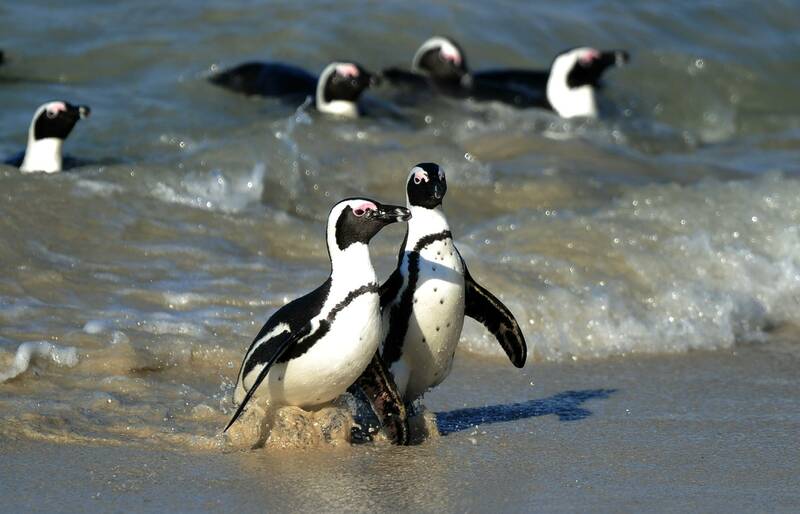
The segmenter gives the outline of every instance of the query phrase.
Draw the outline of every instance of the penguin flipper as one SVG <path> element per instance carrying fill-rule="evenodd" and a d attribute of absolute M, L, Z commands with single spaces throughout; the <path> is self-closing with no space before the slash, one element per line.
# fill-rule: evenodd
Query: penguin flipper
<path fill-rule="evenodd" d="M 391 374 L 380 355 L 376 352 L 372 360 L 367 368 L 358 379 L 353 386 L 361 389 L 367 398 L 373 411 L 386 431 L 394 444 L 403 445 L 409 445 L 409 430 L 407 410 Z"/>
<path fill-rule="evenodd" d="M 287 332 L 277 335 L 269 341 L 269 346 L 271 351 L 262 369 L 251 387 L 247 392 L 231 419 L 226 426 L 222 433 L 227 431 L 235 422 L 244 410 L 245 407 L 263 380 L 264 380 L 272 366 L 291 346 L 307 334 L 309 330 L 305 330 L 294 334 Z"/>
<path fill-rule="evenodd" d="M 526 362 L 527 349 L 523 334 L 512 313 L 504 304 L 485 288 L 475 282 L 464 263 L 465 290 L 465 314 L 481 323 L 495 336 L 514 366 L 522 368 Z"/>

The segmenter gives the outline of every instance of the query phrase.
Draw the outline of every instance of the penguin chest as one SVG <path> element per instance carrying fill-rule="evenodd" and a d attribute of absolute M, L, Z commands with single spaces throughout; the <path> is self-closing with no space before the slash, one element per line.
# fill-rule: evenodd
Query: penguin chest
<path fill-rule="evenodd" d="M 408 330 L 403 349 L 403 363 L 407 368 L 408 379 L 405 389 L 405 399 L 412 400 L 422 395 L 426 390 L 441 383 L 450 371 L 455 350 L 462 330 L 465 307 L 465 288 L 462 262 L 451 240 L 436 241 L 421 252 L 418 267 L 418 277 L 412 301 L 412 307 Z"/>
<path fill-rule="evenodd" d="M 381 338 L 381 325 L 379 311 L 379 299 L 377 293 L 369 293 L 358 298 L 339 312 L 326 333 L 305 353 L 273 368 L 267 377 L 270 402 L 303 407 L 318 405 L 329 402 L 345 392 L 366 368 L 377 349 Z"/>

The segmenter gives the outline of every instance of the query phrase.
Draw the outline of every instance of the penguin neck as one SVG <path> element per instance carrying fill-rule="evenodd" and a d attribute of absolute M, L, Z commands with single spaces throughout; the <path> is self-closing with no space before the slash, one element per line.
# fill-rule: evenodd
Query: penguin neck
<path fill-rule="evenodd" d="M 597 107 L 594 87 L 590 85 L 585 85 L 573 88 L 567 86 L 566 75 L 562 70 L 554 69 L 551 73 L 548 80 L 546 92 L 548 101 L 556 112 L 562 117 L 566 118 L 577 117 L 597 118 Z"/>
<path fill-rule="evenodd" d="M 331 293 L 335 296 L 345 295 L 349 292 L 361 286 L 376 282 L 377 278 L 371 262 L 368 244 L 357 242 L 351 244 L 342 250 L 334 246 L 329 246 L 331 265 Z"/>
<path fill-rule="evenodd" d="M 57 138 L 47 138 L 36 140 L 31 137 L 29 138 L 23 161 L 20 167 L 21 172 L 39 172 L 54 173 L 62 170 L 62 153 L 63 139 Z"/>
<path fill-rule="evenodd" d="M 451 230 L 440 205 L 432 209 L 419 206 L 408 205 L 412 216 L 408 223 L 408 232 L 405 250 L 411 251 L 419 240 L 425 236 Z"/>
<path fill-rule="evenodd" d="M 339 100 L 335 100 L 327 102 L 321 99 L 318 94 L 317 105 L 317 109 L 321 112 L 349 118 L 359 118 L 359 112 L 358 105 L 354 102 Z"/>
<path fill-rule="evenodd" d="M 317 85 L 315 101 L 317 110 L 324 113 L 350 118 L 359 118 L 359 111 L 357 103 L 344 100 L 337 100 L 325 101 L 325 84 L 328 74 L 323 74 L 318 81 Z"/>

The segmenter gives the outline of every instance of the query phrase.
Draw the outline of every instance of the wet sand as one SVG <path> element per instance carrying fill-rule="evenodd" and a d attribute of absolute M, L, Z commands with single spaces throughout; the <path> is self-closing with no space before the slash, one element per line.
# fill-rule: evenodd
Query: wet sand
<path fill-rule="evenodd" d="M 800 451 L 796 440 L 800 430 L 800 360 L 796 343 L 779 338 L 768 344 L 739 345 L 734 350 L 530 365 L 520 372 L 501 361 L 460 353 L 449 381 L 427 397 L 425 405 L 437 413 L 441 430 L 447 434 L 414 447 L 400 448 L 380 444 L 315 450 L 177 451 L 168 447 L 60 445 L 23 440 L 0 440 L 0 512 L 262 512 L 266 511 L 577 512 L 610 512 L 651 510 L 659 512 L 796 512 L 800 502 Z"/>

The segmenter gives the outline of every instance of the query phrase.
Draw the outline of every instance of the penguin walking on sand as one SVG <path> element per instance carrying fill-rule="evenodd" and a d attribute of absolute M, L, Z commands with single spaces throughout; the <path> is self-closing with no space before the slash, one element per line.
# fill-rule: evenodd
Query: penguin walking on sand
<path fill-rule="evenodd" d="M 284 405 L 308 407 L 324 404 L 342 395 L 366 368 L 376 351 L 381 339 L 379 288 L 370 257 L 368 245 L 372 237 L 388 224 L 409 219 L 410 214 L 407 208 L 381 204 L 373 200 L 357 198 L 339 201 L 328 215 L 326 237 L 331 266 L 329 278 L 317 289 L 285 305 L 272 315 L 257 335 L 245 355 L 239 371 L 234 396 L 238 408 L 225 429 L 230 428 L 253 398 L 266 402 L 272 407 Z"/>
<path fill-rule="evenodd" d="M 621 50 L 602 51 L 587 47 L 569 49 L 557 55 L 548 70 L 508 69 L 477 71 L 469 71 L 465 54 L 458 43 L 448 37 L 436 36 L 425 41 L 413 56 L 411 71 L 391 67 L 382 72 L 382 77 L 392 84 L 417 89 L 421 88 L 460 98 L 471 98 L 478 101 L 497 101 L 521 108 L 535 107 L 552 110 L 562 117 L 598 117 L 596 91 L 600 88 L 602 75 L 610 67 L 623 65 L 629 61 L 628 52 Z"/>
<path fill-rule="evenodd" d="M 19 167 L 22 172 L 37 172 L 54 173 L 70 167 L 62 155 L 62 148 L 65 141 L 79 120 L 90 116 L 90 107 L 83 105 L 75 105 L 62 101 L 54 101 L 39 106 L 34 115 L 29 128 L 27 145 L 26 150 L 8 160 L 6 164 Z"/>
<path fill-rule="evenodd" d="M 409 442 L 405 407 L 442 382 L 450 372 L 465 315 L 479 321 L 495 336 L 514 366 L 521 368 L 526 361 L 527 349 L 521 329 L 509 309 L 498 299 L 473 279 L 455 245 L 441 205 L 447 189 L 445 172 L 436 163 L 420 163 L 411 170 L 406 185 L 407 202 L 411 215 L 397 267 L 380 289 L 380 298 L 384 336 L 380 350 L 355 385 L 365 393 L 378 417 L 394 441 L 401 444 Z"/>
<path fill-rule="evenodd" d="M 272 62 L 248 62 L 210 76 L 209 81 L 217 85 L 249 96 L 253 95 L 280 98 L 301 103 L 308 97 L 312 97 L 317 110 L 324 113 L 354 118 L 360 116 L 359 98 L 366 89 L 379 83 L 380 79 L 355 62 L 333 62 L 327 65 L 318 77 L 299 67 L 288 64 Z"/>

